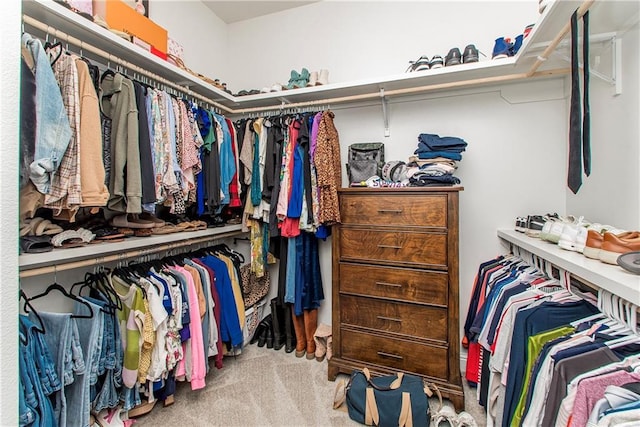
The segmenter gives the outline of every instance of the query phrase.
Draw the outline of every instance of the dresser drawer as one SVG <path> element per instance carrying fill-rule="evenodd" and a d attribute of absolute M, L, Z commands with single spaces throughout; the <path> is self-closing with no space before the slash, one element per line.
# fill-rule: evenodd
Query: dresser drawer
<path fill-rule="evenodd" d="M 423 303 L 442 306 L 447 306 L 448 296 L 448 274 L 441 272 L 430 272 L 393 267 L 381 267 L 358 264 L 340 263 L 340 292 L 387 298 L 396 300 Z"/>
<path fill-rule="evenodd" d="M 362 332 L 357 332 L 342 328 L 341 335 L 341 358 L 350 359 L 364 362 L 443 379 L 448 378 L 448 350 L 444 347 L 427 345 L 393 338 L 379 336 Z"/>
<path fill-rule="evenodd" d="M 405 194 L 387 194 L 355 195 L 343 194 L 340 200 L 341 224 L 350 224 L 394 226 L 421 226 L 447 228 L 447 196 L 442 194 L 428 195 L 413 195 L 409 197 Z"/>
<path fill-rule="evenodd" d="M 410 265 L 436 266 L 446 268 L 447 264 L 447 235 L 442 233 L 435 233 L 400 231 L 384 231 L 362 228 L 352 228 L 342 226 L 340 232 L 340 255 L 342 259 L 377 261 L 385 261 Z"/>
<path fill-rule="evenodd" d="M 446 342 L 447 338 L 447 309 L 423 306 L 412 304 L 391 302 L 372 298 L 342 295 L 340 299 L 340 323 L 357 326 L 419 338 L 438 340 Z"/>

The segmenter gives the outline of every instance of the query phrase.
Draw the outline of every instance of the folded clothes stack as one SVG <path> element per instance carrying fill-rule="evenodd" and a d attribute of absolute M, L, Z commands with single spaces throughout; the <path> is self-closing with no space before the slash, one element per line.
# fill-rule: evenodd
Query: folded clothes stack
<path fill-rule="evenodd" d="M 437 135 L 424 133 L 419 135 L 418 140 L 418 147 L 409 159 L 408 168 L 406 174 L 409 180 L 411 186 L 432 186 L 451 185 L 460 184 L 460 179 L 453 175 L 457 167 L 457 162 L 463 158 L 461 153 L 465 151 L 467 144 L 463 139 L 456 137 L 441 137 Z"/>

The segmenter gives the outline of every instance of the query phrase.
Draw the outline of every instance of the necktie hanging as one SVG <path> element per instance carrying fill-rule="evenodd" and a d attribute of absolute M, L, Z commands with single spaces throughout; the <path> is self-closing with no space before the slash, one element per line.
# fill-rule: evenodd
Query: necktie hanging
<path fill-rule="evenodd" d="M 569 142 L 568 186 L 575 195 L 582 184 L 582 171 L 583 165 L 586 176 L 591 174 L 590 122 L 589 99 L 588 93 L 589 83 L 589 59 L 588 10 L 583 16 L 583 78 L 584 92 L 583 96 L 584 110 L 581 110 L 578 45 L 578 17 L 576 10 L 571 17 L 571 80 L 572 84 L 571 95 Z"/>

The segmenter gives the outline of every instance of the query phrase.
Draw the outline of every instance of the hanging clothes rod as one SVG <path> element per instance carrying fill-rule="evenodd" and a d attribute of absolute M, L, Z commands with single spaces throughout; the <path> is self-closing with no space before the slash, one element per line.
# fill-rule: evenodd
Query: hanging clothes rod
<path fill-rule="evenodd" d="M 114 57 L 107 52 L 85 43 L 54 28 L 56 36 L 80 47 L 91 51 L 107 59 L 119 63 L 124 66 L 191 95 L 208 103 L 230 114 L 244 115 L 249 113 L 264 112 L 286 108 L 295 108 L 343 103 L 380 98 L 380 92 L 323 99 L 322 100 L 306 101 L 276 104 L 258 107 L 232 109 L 225 106 L 154 74 L 132 64 Z M 436 90 L 460 88 L 470 86 L 506 82 L 569 73 L 568 68 L 550 70 L 539 72 L 538 68 L 544 63 L 569 31 L 570 27 L 569 21 L 561 30 L 534 63 L 528 72 L 507 75 L 473 79 L 392 90 L 384 90 L 385 97 L 397 95 L 405 95 L 422 93 Z M 24 22 L 46 32 L 51 32 L 51 27 L 23 14 Z M 596 0 L 585 0 L 577 10 L 578 17 L 582 17 Z"/>
<path fill-rule="evenodd" d="M 537 70 L 548 58 L 562 40 L 567 34 L 570 30 L 571 26 L 571 22 L 569 20 L 565 25 L 543 52 L 537 59 L 527 74 L 527 77 L 531 77 Z M 577 10 L 577 19 L 581 18 L 589 9 L 593 4 L 596 0 L 585 0 L 582 4 Z"/>
<path fill-rule="evenodd" d="M 175 89 L 187 95 L 200 100 L 212 106 L 224 111 L 231 112 L 233 111 L 223 105 L 195 92 L 188 88 L 177 84 L 167 79 L 129 62 L 114 56 L 107 52 L 70 35 L 62 31 L 41 22 L 27 15 L 23 15 L 23 22 L 28 25 L 38 29 L 52 36 L 78 47 L 83 51 L 85 50 L 132 71 L 145 76 L 157 82 Z"/>
<path fill-rule="evenodd" d="M 121 261 L 133 258 L 136 258 L 152 254 L 185 247 L 207 242 L 212 242 L 245 233 L 241 231 L 229 231 L 229 232 L 197 238 L 155 246 L 143 249 L 123 252 L 102 257 L 96 257 L 83 260 L 62 263 L 20 271 L 19 278 L 25 278 L 58 272 L 73 269 L 95 266 L 109 262 Z"/>

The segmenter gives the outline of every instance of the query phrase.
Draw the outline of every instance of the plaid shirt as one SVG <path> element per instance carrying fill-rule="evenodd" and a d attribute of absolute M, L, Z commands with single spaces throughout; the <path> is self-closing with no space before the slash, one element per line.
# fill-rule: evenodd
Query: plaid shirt
<path fill-rule="evenodd" d="M 66 109 L 72 134 L 71 139 L 60 164 L 57 174 L 53 176 L 51 187 L 49 193 L 45 195 L 44 206 L 53 210 L 55 215 L 59 215 L 63 209 L 77 209 L 82 202 L 81 195 L 80 173 L 79 162 L 80 157 L 79 134 L 80 127 L 79 92 L 78 76 L 74 57 L 62 52 L 53 65 L 53 70 L 61 90 L 64 105 Z"/>

